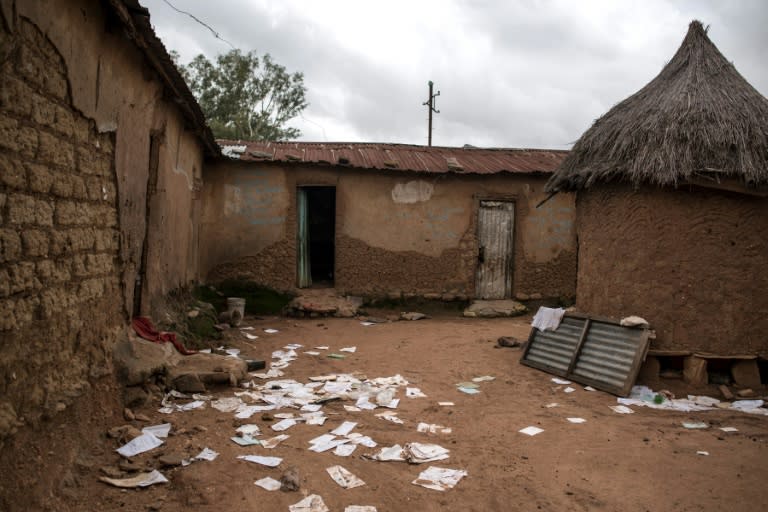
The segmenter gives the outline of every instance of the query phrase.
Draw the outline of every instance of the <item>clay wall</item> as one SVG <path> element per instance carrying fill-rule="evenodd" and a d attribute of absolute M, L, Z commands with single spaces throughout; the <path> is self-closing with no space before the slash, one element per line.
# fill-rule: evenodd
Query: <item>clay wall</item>
<path fill-rule="evenodd" d="M 688 350 L 726 355 L 768 353 L 768 274 L 764 270 L 768 251 L 768 199 L 704 189 L 666 190 L 643 188 L 637 191 L 618 185 L 602 185 L 578 194 L 577 200 L 579 248 L 577 303 L 579 309 L 589 313 L 619 318 L 636 314 L 649 321 L 658 334 L 650 348 L 662 350 Z"/>
<path fill-rule="evenodd" d="M 476 217 L 480 199 L 502 199 L 515 201 L 515 241 L 513 293 L 521 297 L 573 297 L 575 292 L 576 252 L 573 197 L 562 194 L 538 209 L 534 206 L 543 199 L 544 177 L 529 175 L 443 175 L 366 171 L 329 167 L 291 166 L 231 161 L 206 168 L 201 231 L 201 272 L 211 283 L 227 278 L 247 278 L 280 290 L 296 289 L 296 191 L 298 186 L 321 185 L 336 186 L 336 258 L 335 285 L 338 292 L 369 296 L 425 296 L 431 298 L 466 298 L 474 296 L 477 257 Z"/>
<path fill-rule="evenodd" d="M 143 310 L 163 294 L 197 277 L 197 234 L 194 222 L 195 190 L 199 188 L 202 153 L 200 143 L 184 129 L 184 120 L 172 102 L 163 98 L 163 88 L 137 49 L 95 1 L 46 2 L 0 0 L 0 312 L 0 441 L 23 425 L 35 425 L 85 398 L 112 371 L 111 348 L 132 311 L 134 286 L 147 232 L 150 240 Z M 157 171 L 147 210 L 151 134 L 157 139 Z"/>

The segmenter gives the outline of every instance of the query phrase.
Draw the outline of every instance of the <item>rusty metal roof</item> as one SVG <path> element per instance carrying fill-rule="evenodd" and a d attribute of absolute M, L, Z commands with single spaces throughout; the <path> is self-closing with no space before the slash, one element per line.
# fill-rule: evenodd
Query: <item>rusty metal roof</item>
<path fill-rule="evenodd" d="M 219 140 L 224 154 L 241 161 L 258 162 L 271 162 L 325 166 L 336 166 L 363 169 L 436 173 L 494 174 L 503 172 L 516 173 L 552 173 L 560 164 L 567 154 L 566 150 L 479 148 L 467 146 L 461 148 L 379 143 L 323 143 L 301 142 L 259 142 Z"/>

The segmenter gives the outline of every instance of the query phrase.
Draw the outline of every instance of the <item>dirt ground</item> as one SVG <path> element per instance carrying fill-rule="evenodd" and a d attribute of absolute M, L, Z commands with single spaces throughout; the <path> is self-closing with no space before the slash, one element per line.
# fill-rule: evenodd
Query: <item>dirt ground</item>
<path fill-rule="evenodd" d="M 121 490 L 97 481 L 102 467 L 118 467 L 117 441 L 103 435 L 94 440 L 91 453 L 84 454 L 65 495 L 73 510 L 165 511 L 284 511 L 308 494 L 319 494 L 332 512 L 350 505 L 373 505 L 380 511 L 604 510 L 609 511 L 692 511 L 707 510 L 752 511 L 768 509 L 768 449 L 768 417 L 721 411 L 684 413 L 635 407 L 635 414 L 617 415 L 608 406 L 617 404 L 615 396 L 574 384 L 575 392 L 567 394 L 545 373 L 519 364 L 520 350 L 494 347 L 500 335 L 527 339 L 529 319 L 465 319 L 447 316 L 419 321 L 378 324 L 367 327 L 353 319 L 246 318 L 244 325 L 252 325 L 260 338 L 249 342 L 237 329 L 226 333 L 229 346 L 240 348 L 245 358 L 268 359 L 272 351 L 294 342 L 305 346 L 283 376 L 303 382 L 317 374 L 362 372 L 370 378 L 400 374 L 426 394 L 426 398 L 406 398 L 400 388 L 398 414 L 405 422 L 402 426 L 374 417 L 375 411 L 347 412 L 340 401 L 328 403 L 323 409 L 329 417 L 324 426 L 299 424 L 284 432 L 291 437 L 271 451 L 259 446 L 242 447 L 229 440 L 240 423 L 258 423 L 262 428 L 262 439 L 276 435 L 259 413 L 244 421 L 210 407 L 167 415 L 159 413 L 156 401 L 136 411 L 149 416 L 152 424 L 172 422 L 171 435 L 163 446 L 134 458 L 138 463 L 159 468 L 159 455 L 193 456 L 206 446 L 221 454 L 215 461 L 199 461 L 185 467 L 160 469 L 171 482 L 137 490 Z M 380 445 L 375 450 L 359 446 L 350 458 L 308 451 L 308 441 L 337 427 L 344 421 L 359 422 L 355 430 L 371 437 Z M 420 465 L 367 460 L 361 454 L 412 441 L 436 443 L 450 449 L 450 459 Z M 466 470 L 469 474 L 452 489 L 444 492 L 422 488 L 411 483 L 423 469 L 433 466 Z M 253 483 L 266 475 L 278 479 L 288 467 L 297 467 L 302 488 L 297 492 L 266 491 Z M 346 491 L 330 479 L 324 468 L 340 464 L 367 483 Z M 332 353 L 345 346 L 356 346 L 358 350 L 341 361 L 302 353 L 320 345 L 328 345 Z M 236 459 L 242 453 L 283 457 L 280 467 L 270 468 Z M 459 393 L 454 384 L 484 375 L 495 376 L 495 380 L 481 383 L 479 395 Z M 421 421 L 453 428 L 448 435 L 418 433 L 415 426 Z M 680 422 L 699 419 L 712 425 L 706 430 L 686 430 Z M 545 430 L 532 438 L 517 431 L 530 425 Z M 215 390 L 216 397 L 233 397 L 233 388 Z M 585 424 L 569 424 L 567 417 L 584 417 Z M 738 432 L 724 433 L 720 426 L 736 427 Z M 437 406 L 438 401 L 454 401 L 453 407 Z M 264 334 L 263 328 L 279 329 L 276 334 Z M 31 510 L 18 502 L 18 510 Z M 554 401 L 560 406 L 544 408 Z"/>

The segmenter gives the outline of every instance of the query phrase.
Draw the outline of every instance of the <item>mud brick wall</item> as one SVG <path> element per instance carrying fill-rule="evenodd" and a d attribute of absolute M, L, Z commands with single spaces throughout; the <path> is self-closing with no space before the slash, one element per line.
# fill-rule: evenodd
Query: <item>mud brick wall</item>
<path fill-rule="evenodd" d="M 768 273 L 764 270 L 768 253 L 768 199 L 704 189 L 663 190 L 646 187 L 636 191 L 621 185 L 601 185 L 577 195 L 577 225 L 579 240 L 577 303 L 578 309 L 592 314 L 616 317 L 638 315 L 648 320 L 657 333 L 657 339 L 652 341 L 653 349 L 701 351 L 724 355 L 768 353 Z"/>
<path fill-rule="evenodd" d="M 120 310 L 117 213 L 113 135 L 97 133 L 92 123 L 72 107 L 64 63 L 52 44 L 31 21 L 20 18 L 13 32 L 0 30 L 1 67 L 0 76 L 0 440 L 24 423 L 31 423 L 64 409 L 85 390 L 90 380 L 110 373 L 111 343 L 124 319 Z"/>

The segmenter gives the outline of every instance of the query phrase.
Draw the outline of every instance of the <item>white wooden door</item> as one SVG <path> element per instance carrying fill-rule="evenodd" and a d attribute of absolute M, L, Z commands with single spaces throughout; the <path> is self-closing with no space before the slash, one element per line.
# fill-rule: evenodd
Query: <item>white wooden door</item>
<path fill-rule="evenodd" d="M 479 247 L 476 283 L 476 294 L 478 299 L 502 299 L 511 298 L 512 280 L 514 218 L 514 203 L 506 201 L 481 201 L 478 213 L 478 243 Z"/>

